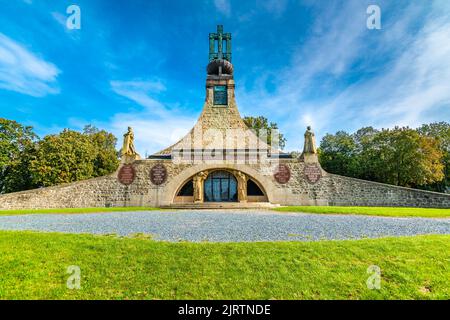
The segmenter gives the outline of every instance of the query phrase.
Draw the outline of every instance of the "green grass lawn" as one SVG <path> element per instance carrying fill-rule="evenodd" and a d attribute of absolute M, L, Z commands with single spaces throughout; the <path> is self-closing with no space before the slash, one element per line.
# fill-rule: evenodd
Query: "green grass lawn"
<path fill-rule="evenodd" d="M 95 208 L 72 208 L 50 209 L 34 209 L 12 210 L 0 210 L 0 215 L 11 215 L 34 214 L 52 214 L 64 213 L 68 214 L 72 213 L 76 214 L 83 213 L 91 213 L 110 212 L 133 211 L 144 211 L 159 210 L 161 209 L 150 207 L 107 207 L 109 208 L 103 207 L 97 207 Z"/>
<path fill-rule="evenodd" d="M 450 299 L 450 236 L 425 236 L 344 241 L 248 243 L 177 243 L 159 242 L 137 238 L 119 238 L 104 236 L 2 231 L 0 235 L 0 299 L 7 299 Z M 66 289 L 67 268 L 72 265 L 80 266 L 81 272 L 81 290 Z M 369 276 L 366 269 L 371 265 L 378 265 L 381 269 L 381 290 L 369 290 L 365 282 Z"/>
<path fill-rule="evenodd" d="M 419 208 L 395 207 L 356 207 L 322 206 L 289 206 L 285 207 L 281 207 L 273 209 L 274 210 L 282 212 L 300 212 L 309 213 L 332 214 L 346 214 L 369 215 L 377 216 L 398 217 L 428 217 L 441 218 L 450 217 L 450 209 Z"/>

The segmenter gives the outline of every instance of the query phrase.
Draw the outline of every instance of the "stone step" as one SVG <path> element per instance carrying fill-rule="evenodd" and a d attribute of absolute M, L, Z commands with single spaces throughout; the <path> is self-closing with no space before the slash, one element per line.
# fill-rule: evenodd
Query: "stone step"
<path fill-rule="evenodd" d="M 267 202 L 237 203 L 239 202 L 209 202 L 207 203 L 201 203 L 197 204 L 191 203 L 184 203 L 174 204 L 167 206 L 163 206 L 160 208 L 171 209 L 247 209 L 268 208 L 272 208 L 279 207 L 279 204 L 274 204 Z"/>

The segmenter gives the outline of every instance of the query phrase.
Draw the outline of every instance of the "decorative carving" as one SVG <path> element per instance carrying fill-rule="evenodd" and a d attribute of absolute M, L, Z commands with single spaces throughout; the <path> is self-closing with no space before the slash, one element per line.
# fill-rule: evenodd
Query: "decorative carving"
<path fill-rule="evenodd" d="M 208 176 L 208 172 L 206 171 L 202 171 L 193 177 L 194 193 L 194 202 L 198 203 L 202 203 L 204 200 L 204 182 Z"/>
<path fill-rule="evenodd" d="M 135 177 L 135 171 L 134 167 L 130 164 L 124 164 L 120 169 L 118 173 L 118 180 L 121 184 L 128 185 L 129 185 L 134 181 Z"/>
<path fill-rule="evenodd" d="M 288 166 L 284 164 L 279 164 L 276 172 L 274 175 L 274 177 L 277 182 L 281 184 L 285 184 L 290 180 L 291 174 L 290 170 Z"/>
<path fill-rule="evenodd" d="M 322 172 L 320 167 L 318 165 L 314 164 L 309 164 L 311 165 L 305 165 L 304 170 L 304 174 L 306 178 L 309 183 L 313 184 L 319 181 L 322 176 Z"/>
<path fill-rule="evenodd" d="M 308 125 L 307 130 L 304 135 L 304 146 L 303 153 L 306 154 L 317 154 L 317 151 L 315 139 L 315 135 L 310 126 L 309 127 Z"/>
<path fill-rule="evenodd" d="M 157 164 L 153 166 L 150 171 L 150 178 L 153 184 L 157 185 L 161 185 L 162 184 L 166 181 L 167 177 L 167 171 L 166 167 L 162 164 Z"/>

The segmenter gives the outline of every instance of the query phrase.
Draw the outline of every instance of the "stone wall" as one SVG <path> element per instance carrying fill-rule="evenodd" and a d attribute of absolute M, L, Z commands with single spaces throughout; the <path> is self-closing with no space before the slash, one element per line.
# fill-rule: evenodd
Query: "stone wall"
<path fill-rule="evenodd" d="M 446 194 L 421 190 L 394 186 L 380 183 L 345 177 L 337 175 L 328 174 L 327 185 L 328 194 L 327 197 L 329 205 L 341 205 L 348 206 L 352 205 L 361 206 L 396 206 L 425 207 L 450 208 L 450 195 Z"/>
<path fill-rule="evenodd" d="M 298 159 L 285 159 L 279 161 L 290 168 L 291 178 L 287 184 L 277 184 L 269 167 L 261 167 L 257 164 L 200 164 L 196 165 L 186 164 L 177 164 L 169 160 L 139 160 L 134 163 L 136 177 L 133 183 L 128 186 L 120 184 L 117 179 L 117 172 L 106 176 L 68 184 L 15 193 L 0 195 L 0 209 L 22 209 L 119 206 L 164 206 L 172 204 L 175 196 L 180 187 L 191 177 L 200 171 L 220 168 L 241 171 L 259 182 L 271 203 L 286 205 L 331 205 L 394 206 L 431 207 L 450 208 L 450 195 L 394 186 L 329 174 L 322 170 L 322 178 L 314 184 L 308 182 L 304 175 L 305 162 Z M 150 171 L 153 166 L 161 162 L 167 168 L 168 178 L 161 186 L 154 186 L 150 180 Z M 273 161 L 274 166 L 279 162 Z"/>

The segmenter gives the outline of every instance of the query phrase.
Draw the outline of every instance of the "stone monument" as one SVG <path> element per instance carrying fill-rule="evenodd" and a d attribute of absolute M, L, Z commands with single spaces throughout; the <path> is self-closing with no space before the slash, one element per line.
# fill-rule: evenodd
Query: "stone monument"
<path fill-rule="evenodd" d="M 316 146 L 315 135 L 311 128 L 311 126 L 307 126 L 307 129 L 304 135 L 304 146 L 302 155 L 302 159 L 307 163 L 318 163 L 318 159 L 317 150 Z"/>
<path fill-rule="evenodd" d="M 123 141 L 123 145 L 120 153 L 122 162 L 125 163 L 130 163 L 136 160 L 137 160 L 141 159 L 140 155 L 137 153 L 134 145 L 134 135 L 133 131 L 131 127 L 128 127 L 128 131 L 124 135 Z"/>

